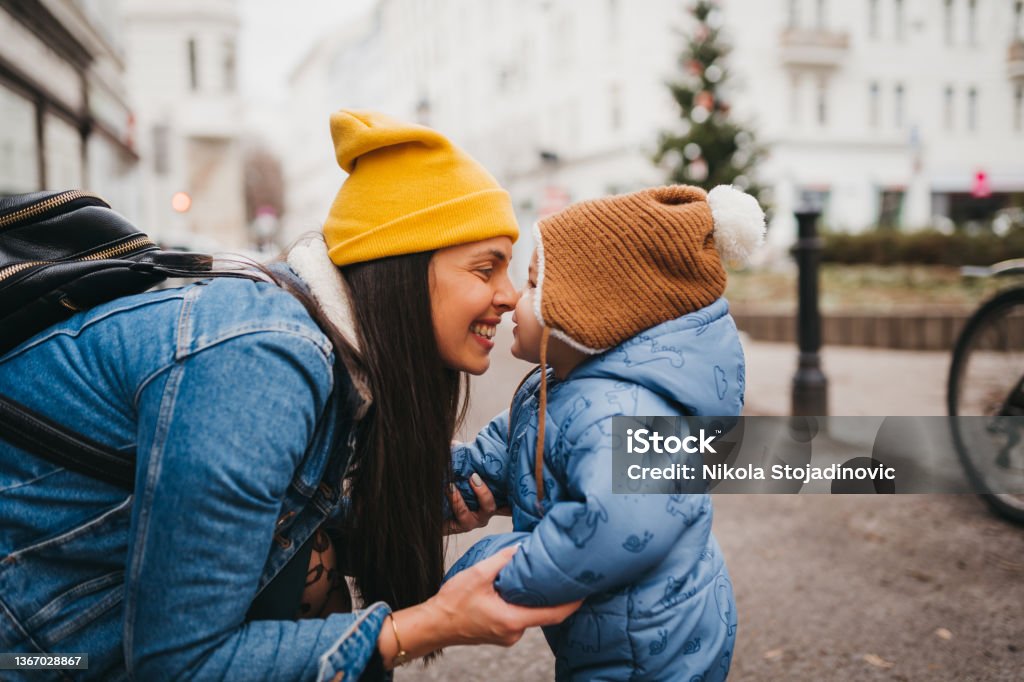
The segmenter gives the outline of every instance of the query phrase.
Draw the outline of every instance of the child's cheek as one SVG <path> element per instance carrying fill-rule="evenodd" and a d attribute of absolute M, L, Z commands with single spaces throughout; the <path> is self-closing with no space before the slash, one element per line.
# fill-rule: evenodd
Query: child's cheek
<path fill-rule="evenodd" d="M 535 364 L 539 362 L 539 340 L 531 327 L 521 327 L 518 328 L 511 349 L 511 354 L 518 359 Z"/>
<path fill-rule="evenodd" d="M 523 359 L 521 352 L 520 343 L 518 339 L 515 339 L 511 346 L 510 351 L 513 356 L 518 359 Z"/>

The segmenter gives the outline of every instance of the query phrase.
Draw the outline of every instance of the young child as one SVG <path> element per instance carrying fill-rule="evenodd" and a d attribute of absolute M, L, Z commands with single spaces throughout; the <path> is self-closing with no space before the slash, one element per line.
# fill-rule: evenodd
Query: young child
<path fill-rule="evenodd" d="M 721 680 L 727 676 L 737 624 L 732 588 L 719 546 L 711 532 L 712 513 L 709 495 L 612 494 L 611 417 L 660 415 L 737 416 L 743 405 L 744 355 L 723 293 L 727 279 L 722 260 L 743 261 L 764 237 L 764 215 L 754 198 L 726 185 L 708 192 L 690 186 L 668 186 L 580 203 L 541 221 L 534 230 L 536 245 L 528 283 L 514 312 L 514 356 L 540 364 L 515 391 L 511 409 L 493 420 L 472 443 L 452 448 L 456 484 L 467 502 L 475 502 L 466 479 L 475 472 L 487 482 L 500 506 L 511 505 L 515 533 L 491 536 L 475 544 L 449 572 L 449 577 L 512 544 L 522 545 L 494 584 L 504 600 L 521 605 L 557 604 L 585 598 L 583 606 L 561 625 L 544 629 L 555 656 L 558 680 Z"/>

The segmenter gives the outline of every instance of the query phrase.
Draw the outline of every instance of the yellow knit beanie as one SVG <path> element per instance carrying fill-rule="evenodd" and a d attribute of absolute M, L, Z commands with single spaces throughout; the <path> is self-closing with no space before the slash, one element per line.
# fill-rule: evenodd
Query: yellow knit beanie
<path fill-rule="evenodd" d="M 502 236 L 518 239 L 518 228 L 509 195 L 483 167 L 439 133 L 424 126 L 405 123 L 376 112 L 343 109 L 331 115 L 331 131 L 338 163 L 349 175 L 338 192 L 322 229 L 332 262 L 339 266 L 387 257 L 432 250 Z"/>

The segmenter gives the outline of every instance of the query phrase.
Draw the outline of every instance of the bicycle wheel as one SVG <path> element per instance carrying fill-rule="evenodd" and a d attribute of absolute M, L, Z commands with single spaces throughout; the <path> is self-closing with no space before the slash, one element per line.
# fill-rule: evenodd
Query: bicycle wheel
<path fill-rule="evenodd" d="M 1024 288 L 1016 288 L 1001 293 L 984 304 L 968 321 L 955 346 L 947 390 L 948 411 L 951 416 L 1024 416 Z M 953 419 L 952 434 L 958 455 L 971 482 L 995 512 L 1018 523 L 1024 523 L 1024 494 L 993 493 L 993 491 L 1024 490 L 1024 441 L 1020 428 L 1003 420 L 999 422 Z"/>

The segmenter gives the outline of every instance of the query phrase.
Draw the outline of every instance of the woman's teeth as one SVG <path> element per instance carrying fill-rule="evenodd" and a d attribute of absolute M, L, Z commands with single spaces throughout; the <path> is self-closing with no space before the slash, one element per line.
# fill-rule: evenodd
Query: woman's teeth
<path fill-rule="evenodd" d="M 472 332 L 486 338 L 491 339 L 496 335 L 496 326 L 480 324 L 475 324 L 470 327 Z"/>

